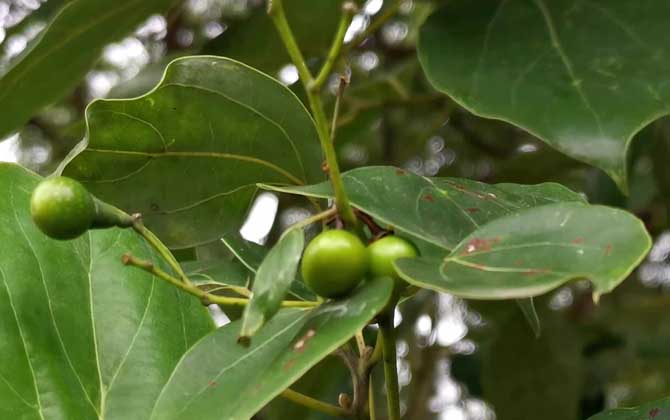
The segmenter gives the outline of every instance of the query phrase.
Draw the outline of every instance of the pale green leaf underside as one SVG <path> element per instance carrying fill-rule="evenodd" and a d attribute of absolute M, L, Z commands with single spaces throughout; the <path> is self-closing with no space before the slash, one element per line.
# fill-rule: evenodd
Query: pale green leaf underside
<path fill-rule="evenodd" d="M 420 34 L 419 59 L 429 79 L 434 86 L 477 115 L 504 120 L 526 129 L 557 149 L 575 158 L 602 168 L 623 188 L 626 183 L 626 154 L 631 138 L 644 126 L 663 115 L 670 113 L 670 84 L 666 81 L 670 66 L 670 52 L 667 45 L 667 17 L 670 13 L 670 3 L 650 0 L 552 0 L 478 1 L 455 0 L 429 18 Z"/>
<path fill-rule="evenodd" d="M 505 184 L 490 185 L 470 180 L 453 178 L 432 178 L 422 177 L 401 169 L 387 166 L 356 168 L 343 174 L 343 182 L 353 206 L 369 214 L 381 222 L 403 231 L 444 249 L 452 249 L 468 234 L 490 221 L 526 208 L 555 202 L 568 201 L 584 202 L 581 196 L 558 184 L 550 183 L 535 185 Z M 265 189 L 320 198 L 333 198 L 331 183 L 324 183 L 304 187 L 261 185 Z"/>
<path fill-rule="evenodd" d="M 622 408 L 605 411 L 589 418 L 588 420 L 667 420 L 670 416 L 670 398 L 666 398 L 651 402 L 650 402 L 634 408 Z"/>
<path fill-rule="evenodd" d="M 345 300 L 329 302 L 314 310 L 282 310 L 259 331 L 248 348 L 235 344 L 241 323 L 234 322 L 210 334 L 190 349 L 181 361 L 160 396 L 151 418 L 156 420 L 197 419 L 201 420 L 238 419 L 248 419 L 282 391 L 298 379 L 308 370 L 352 337 L 355 332 L 367 324 L 386 304 L 390 297 L 393 282 L 387 278 L 366 283 Z"/>
<path fill-rule="evenodd" d="M 40 178 L 16 165 L 0 164 L 0 235 L 2 243 L 12 245 L 0 248 L 0 406 L 0 418 L 54 420 L 147 418 L 157 396 L 182 354 L 213 327 L 209 315 L 196 299 L 189 297 L 142 271 L 123 266 L 120 255 L 129 251 L 141 258 L 154 259 L 154 253 L 133 231 L 116 229 L 93 231 L 79 239 L 71 241 L 55 241 L 42 234 L 32 223 L 29 212 L 30 194 Z"/>
<path fill-rule="evenodd" d="M 4 137 L 21 126 L 44 107 L 59 100 L 73 89 L 99 58 L 104 46 L 121 38 L 132 31 L 152 14 L 165 12 L 175 0 L 73 0 L 68 2 L 57 14 L 35 42 L 0 80 L 0 109 L 12 111 L 0 113 L 0 138 Z"/>
<path fill-rule="evenodd" d="M 572 279 L 587 278 L 593 283 L 594 298 L 613 290 L 642 260 L 651 246 L 651 240 L 641 221 L 625 211 L 602 206 L 593 206 L 575 202 L 567 202 L 541 206 L 523 210 L 491 222 L 467 237 L 443 260 L 422 258 L 397 260 L 396 266 L 403 278 L 414 285 L 473 299 L 502 299 L 531 297 L 545 293 Z"/>
<path fill-rule="evenodd" d="M 142 212 L 146 223 L 169 247 L 182 248 L 210 242 L 241 227 L 258 182 L 301 184 L 318 181 L 324 177 L 320 169 L 321 154 L 314 124 L 305 108 L 292 92 L 275 80 L 236 61 L 220 57 L 198 56 L 177 59 L 169 65 L 162 81 L 153 91 L 137 99 L 96 101 L 87 108 L 88 137 L 62 170 L 64 174 L 80 180 L 97 196 L 129 212 Z"/>

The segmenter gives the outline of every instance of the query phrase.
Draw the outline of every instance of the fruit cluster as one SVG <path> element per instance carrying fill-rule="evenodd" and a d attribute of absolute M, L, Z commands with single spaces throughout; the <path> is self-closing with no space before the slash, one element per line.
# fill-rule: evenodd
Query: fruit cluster
<path fill-rule="evenodd" d="M 305 249 L 302 260 L 302 275 L 307 286 L 318 295 L 328 298 L 337 298 L 349 294 L 361 281 L 367 275 L 373 278 L 380 277 L 390 277 L 396 281 L 396 287 L 400 287 L 402 281 L 396 273 L 393 263 L 397 258 L 412 258 L 418 255 L 417 249 L 408 241 L 397 236 L 387 236 L 375 241 L 366 248 L 359 237 L 345 230 L 329 230 L 321 233 L 314 238 Z"/>

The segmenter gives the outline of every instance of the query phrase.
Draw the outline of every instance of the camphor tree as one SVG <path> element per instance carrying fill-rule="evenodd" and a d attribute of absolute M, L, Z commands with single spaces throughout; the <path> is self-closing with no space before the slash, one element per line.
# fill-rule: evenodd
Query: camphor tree
<path fill-rule="evenodd" d="M 52 161 L 36 167 L 42 176 L 18 164 L 0 163 L 0 419 L 355 419 L 359 420 L 452 418 L 431 405 L 438 359 L 445 357 L 466 391 L 486 401 L 499 420 L 670 418 L 669 374 L 667 322 L 644 341 L 633 319 L 641 312 L 663 321 L 668 297 L 628 292 L 627 306 L 608 306 L 609 296 L 646 257 L 652 241 L 637 213 L 656 231 L 669 223 L 656 199 L 666 189 L 667 131 L 662 121 L 642 129 L 670 112 L 670 59 L 666 39 L 670 5 L 660 1 L 498 0 L 408 1 L 275 0 L 247 5 L 246 16 L 218 24 L 224 2 L 199 2 L 220 11 L 203 28 L 217 32 L 202 38 L 191 3 L 168 0 L 50 0 L 9 30 L 8 40 L 36 21 L 49 21 L 20 56 L 5 61 L 0 86 L 0 137 L 36 129 L 51 141 Z M 429 342 L 411 348 L 419 363 L 409 388 L 399 386 L 400 314 L 435 309 L 436 297 L 466 300 L 479 324 L 476 355 Z M 168 51 L 135 77 L 118 85 L 108 99 L 89 101 L 82 81 L 106 70 L 98 60 L 104 46 L 121 39 L 152 15 L 167 15 L 161 41 Z M 263 246 L 249 241 L 238 233 L 260 191 L 270 192 L 303 217 L 278 223 Z M 604 393 L 623 377 L 633 357 L 637 376 L 648 376 L 639 408 L 609 410 Z M 221 310 L 233 321 L 216 328 L 207 308 Z M 424 161 L 399 157 L 416 155 L 428 137 L 432 156 Z M 623 363 L 611 349 L 646 349 Z M 555 299 L 566 294 L 575 301 L 569 311 L 556 309 Z M 630 146 L 639 131 L 648 141 L 652 146 Z M 648 360 L 666 375 L 649 374 Z"/>

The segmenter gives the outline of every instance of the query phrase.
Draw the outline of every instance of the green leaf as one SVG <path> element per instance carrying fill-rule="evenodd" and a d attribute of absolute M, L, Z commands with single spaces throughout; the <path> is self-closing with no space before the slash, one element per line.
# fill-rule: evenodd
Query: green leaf
<path fill-rule="evenodd" d="M 623 188 L 627 184 L 626 153 L 632 137 L 646 124 L 670 112 L 667 98 L 670 91 L 666 76 L 670 62 L 664 35 L 667 28 L 665 17 L 670 13 L 670 4 L 652 1 L 632 2 L 625 0 L 595 1 L 559 0 L 479 1 L 455 0 L 430 17 L 422 29 L 419 44 L 419 59 L 431 83 L 470 111 L 480 116 L 503 120 L 519 126 L 570 156 L 603 169 Z"/>
<path fill-rule="evenodd" d="M 267 13 L 267 7 L 264 3 L 259 5 L 248 19 L 230 23 L 230 28 L 209 43 L 204 48 L 204 52 L 208 54 L 227 56 L 245 63 L 270 74 L 275 74 L 282 66 L 290 63 L 291 61 L 270 17 Z M 343 0 L 283 0 L 287 18 L 301 51 L 307 58 L 324 55 L 331 43 L 337 28 Z M 313 25 L 318 21 L 318 29 Z"/>
<path fill-rule="evenodd" d="M 353 206 L 369 214 L 379 221 L 392 226 L 444 249 L 452 249 L 466 236 L 487 222 L 525 208 L 561 201 L 584 201 L 581 196 L 558 184 L 548 183 L 536 185 L 503 184 L 491 185 L 465 179 L 449 178 L 432 178 L 422 177 L 402 169 L 385 166 L 356 168 L 343 174 L 343 182 Z M 333 198 L 331 183 L 325 182 L 320 184 L 303 187 L 260 185 L 265 189 L 320 198 Z"/>
<path fill-rule="evenodd" d="M 239 339 L 242 342 L 248 343 L 252 336 L 258 332 L 264 324 L 276 314 L 292 283 L 296 277 L 304 245 L 304 234 L 302 229 L 293 229 L 285 234 L 269 252 L 256 272 L 252 292 L 252 297 L 244 312 Z"/>
<path fill-rule="evenodd" d="M 602 206 L 593 206 L 575 202 L 566 202 L 525 209 L 486 224 L 466 238 L 443 260 L 422 258 L 397 260 L 395 264 L 401 276 L 410 283 L 426 288 L 451 293 L 463 298 L 485 299 L 525 298 L 543 294 L 573 279 L 586 278 L 592 280 L 594 298 L 611 291 L 640 263 L 650 248 L 651 240 L 641 221 L 625 211 Z"/>
<path fill-rule="evenodd" d="M 247 348 L 235 344 L 240 322 L 233 322 L 210 334 L 189 350 L 172 375 L 171 379 L 162 392 L 153 411 L 152 419 L 164 420 L 194 418 L 201 420 L 236 419 L 248 419 L 272 399 L 298 379 L 312 367 L 347 341 L 361 328 L 367 324 L 387 303 L 391 294 L 393 282 L 387 278 L 368 282 L 359 288 L 347 300 L 333 301 L 311 311 L 288 309 L 282 310 L 255 336 L 251 346 Z"/>
<path fill-rule="evenodd" d="M 170 248 L 182 248 L 208 243 L 240 228 L 256 190 L 255 182 L 304 183 L 318 181 L 324 177 L 320 169 L 321 153 L 313 122 L 302 104 L 289 90 L 275 80 L 236 61 L 220 57 L 201 56 L 176 59 L 169 65 L 162 82 L 151 92 L 137 99 L 96 101 L 87 108 L 88 137 L 62 170 L 64 174 L 82 181 L 95 195 L 129 212 L 142 212 L 146 223 Z"/>
<path fill-rule="evenodd" d="M 16 165 L 0 164 L 0 240 L 11 245 L 0 248 L 0 401 L 0 419 L 123 419 L 147 417 L 157 396 L 184 352 L 213 328 L 210 316 L 198 301 L 144 272 L 122 265 L 121 256 L 126 252 L 162 264 L 144 241 L 131 230 L 111 229 L 93 231 L 74 241 L 54 241 L 43 234 L 33 225 L 29 211 L 30 194 L 41 178 Z"/>
<path fill-rule="evenodd" d="M 24 124 L 43 107 L 57 101 L 70 92 L 99 58 L 102 49 L 105 45 L 122 37 L 133 30 L 152 14 L 164 12 L 175 0 L 74 0 L 65 4 L 34 44 L 8 72 L 0 80 L 0 108 L 13 111 L 3 112 L 0 118 L 0 138 L 4 137 Z"/>
<path fill-rule="evenodd" d="M 665 398 L 648 403 L 635 408 L 624 408 L 609 410 L 591 417 L 587 420 L 665 420 L 670 418 L 670 398 Z"/>

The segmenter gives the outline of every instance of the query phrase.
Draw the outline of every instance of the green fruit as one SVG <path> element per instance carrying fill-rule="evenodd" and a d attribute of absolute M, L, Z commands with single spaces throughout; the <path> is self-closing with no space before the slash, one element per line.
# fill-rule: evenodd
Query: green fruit
<path fill-rule="evenodd" d="M 400 279 L 393 265 L 394 261 L 399 258 L 413 258 L 418 256 L 418 252 L 415 246 L 405 239 L 395 236 L 387 236 L 370 244 L 367 249 L 370 266 L 370 273 L 373 278 L 387 276 L 399 280 Z"/>
<path fill-rule="evenodd" d="M 42 232 L 53 238 L 62 240 L 76 238 L 88 230 L 93 224 L 96 214 L 96 207 L 93 198 L 82 184 L 72 179 L 65 177 L 52 177 L 44 180 L 34 189 L 31 199 L 31 213 L 33 220 Z"/>
<path fill-rule="evenodd" d="M 346 295 L 358 285 L 366 273 L 368 267 L 367 254 L 364 245 L 356 235 L 343 230 L 329 230 L 319 234 L 309 243 L 304 252 L 302 260 L 302 275 L 307 286 L 318 295 L 329 298 L 334 298 Z"/>

